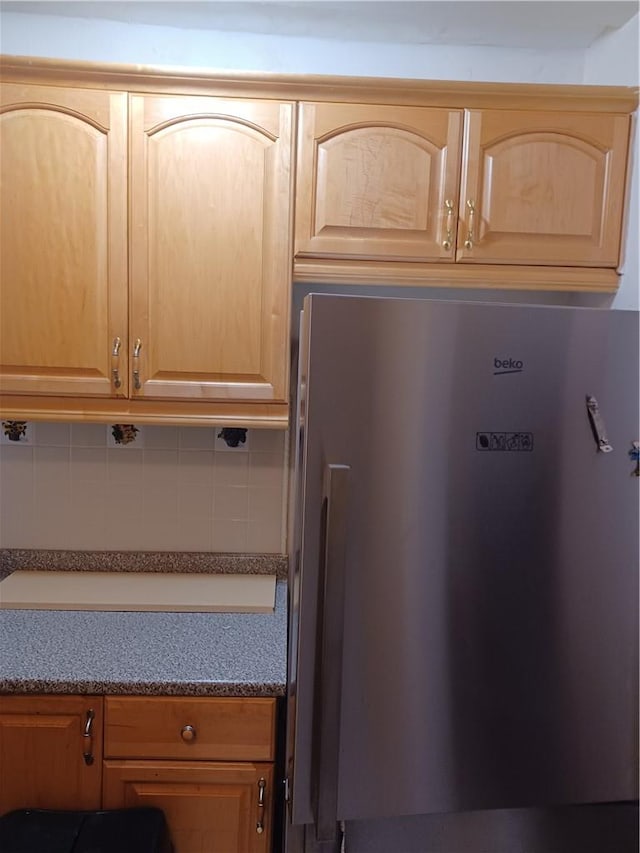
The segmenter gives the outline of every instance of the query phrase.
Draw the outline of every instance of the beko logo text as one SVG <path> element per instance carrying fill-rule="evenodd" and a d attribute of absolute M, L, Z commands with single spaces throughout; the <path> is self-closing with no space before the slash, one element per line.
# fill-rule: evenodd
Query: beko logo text
<path fill-rule="evenodd" d="M 523 361 L 510 358 L 506 359 L 494 358 L 494 375 L 497 375 L 513 373 L 518 373 L 523 371 Z"/>

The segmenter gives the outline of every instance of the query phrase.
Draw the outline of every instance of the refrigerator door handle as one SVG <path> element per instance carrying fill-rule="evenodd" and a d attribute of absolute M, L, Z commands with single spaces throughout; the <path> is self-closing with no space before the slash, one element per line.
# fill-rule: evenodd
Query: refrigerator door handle
<path fill-rule="evenodd" d="M 341 691 L 344 624 L 345 559 L 347 532 L 347 508 L 350 467 L 342 464 L 329 464 L 325 468 L 323 490 L 324 536 L 323 547 L 324 553 L 320 563 L 318 624 L 319 628 L 318 647 L 320 651 L 319 673 L 319 689 L 316 693 L 315 720 L 316 772 L 314 805 L 317 842 L 335 842 L 338 834 L 337 802 Z"/>

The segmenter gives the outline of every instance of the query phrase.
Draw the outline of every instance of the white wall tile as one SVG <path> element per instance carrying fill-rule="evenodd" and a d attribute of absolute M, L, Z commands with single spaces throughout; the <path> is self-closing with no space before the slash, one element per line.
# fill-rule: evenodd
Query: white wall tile
<path fill-rule="evenodd" d="M 214 478 L 216 485 L 231 485 L 244 486 L 248 485 L 249 461 L 249 455 L 245 453 L 241 454 L 237 454 L 221 452 L 216 452 L 214 464 Z"/>
<path fill-rule="evenodd" d="M 55 494 L 56 490 L 67 492 L 70 486 L 71 479 L 70 452 L 68 447 L 35 447 L 33 468 L 34 486 L 36 496 L 41 493 L 50 494 Z"/>
<path fill-rule="evenodd" d="M 69 548 L 92 550 L 100 550 L 106 548 L 107 538 L 107 495 L 102 481 L 74 481 L 71 488 L 70 509 L 70 519 L 71 523 L 67 525 L 70 535 L 70 543 Z"/>
<path fill-rule="evenodd" d="M 236 520 L 214 520 L 213 525 L 213 550 L 221 552 L 242 553 L 247 552 L 247 522 Z"/>
<path fill-rule="evenodd" d="M 269 452 L 282 454 L 284 450 L 286 433 L 282 431 L 262 429 L 256 429 L 251 432 L 251 445 L 250 450 L 253 452 Z"/>
<path fill-rule="evenodd" d="M 107 442 L 107 431 L 108 427 L 102 424 L 91 424 L 87 423 L 75 424 L 71 424 L 71 442 L 74 447 L 105 447 Z"/>
<path fill-rule="evenodd" d="M 213 479 L 214 455 L 213 450 L 194 450 L 182 451 L 179 451 L 179 462 L 178 466 L 180 482 L 188 482 L 212 485 Z"/>
<path fill-rule="evenodd" d="M 145 449 L 176 449 L 178 446 L 178 437 L 179 431 L 178 427 L 170 426 L 155 426 L 157 427 L 147 428 L 145 438 Z"/>
<path fill-rule="evenodd" d="M 245 487 L 237 486 L 222 486 L 214 489 L 214 520 L 246 520 L 248 517 L 248 491 Z"/>
<path fill-rule="evenodd" d="M 35 435 L 35 439 L 34 443 L 39 446 L 61 446 L 68 447 L 70 440 L 70 424 L 64 423 L 52 423 L 40 422 L 33 424 Z"/>
<path fill-rule="evenodd" d="M 152 484 L 161 485 L 170 482 L 175 481 L 178 469 L 178 450 L 149 450 L 145 449 L 143 452 L 143 478 L 146 485 Z"/>
<path fill-rule="evenodd" d="M 250 431 L 252 452 L 214 449 L 214 429 L 145 427 L 145 447 L 107 448 L 107 425 L 37 424 L 35 446 L 0 445 L 0 543 L 4 547 L 85 549 L 90 550 L 191 550 L 268 553 L 282 552 L 282 501 L 284 477 L 285 433 L 261 430 Z"/>
<path fill-rule="evenodd" d="M 143 469 L 143 450 L 134 448 L 130 449 L 123 453 L 120 448 L 108 448 L 106 457 L 107 461 L 107 474 L 110 482 L 129 483 L 133 483 L 142 485 Z"/>
<path fill-rule="evenodd" d="M 282 483 L 283 453 L 257 453 L 251 452 L 249 462 L 249 486 L 264 487 L 272 487 Z"/>
<path fill-rule="evenodd" d="M 50 549 L 66 548 L 75 535 L 72 523 L 72 515 L 70 509 L 70 501 L 71 489 L 69 483 L 35 480 L 33 532 L 35 543 L 32 547 Z"/>
<path fill-rule="evenodd" d="M 107 452 L 106 447 L 71 447 L 71 474 L 72 480 L 97 480 L 106 481 L 107 473 Z M 36 466 L 38 467 L 37 457 L 36 459 Z"/>
<path fill-rule="evenodd" d="M 214 445 L 215 429 L 203 427 L 181 427 L 179 430 L 179 446 L 182 449 L 199 450 L 213 450 Z"/>
<path fill-rule="evenodd" d="M 28 547 L 34 514 L 33 449 L 29 447 L 0 446 L 0 547 L 13 548 Z"/>

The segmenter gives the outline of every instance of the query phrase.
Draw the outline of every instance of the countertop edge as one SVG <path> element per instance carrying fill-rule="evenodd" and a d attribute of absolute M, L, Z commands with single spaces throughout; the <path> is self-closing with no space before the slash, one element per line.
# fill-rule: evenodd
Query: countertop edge
<path fill-rule="evenodd" d="M 269 698 L 279 698 L 285 695 L 285 685 L 277 682 L 253 683 L 229 682 L 206 683 L 194 682 L 177 683 L 149 682 L 64 681 L 28 679 L 2 679 L 0 683 L 0 695 L 57 695 L 66 694 L 108 696 L 118 695 L 141 696 L 228 697 Z"/>
<path fill-rule="evenodd" d="M 31 549 L 0 549 L 0 581 L 18 569 L 25 570 L 144 572 L 212 573 L 225 574 L 275 574 L 278 580 L 287 580 L 288 560 L 286 555 L 269 553 L 265 554 L 214 552 L 136 551 L 90 551 Z"/>

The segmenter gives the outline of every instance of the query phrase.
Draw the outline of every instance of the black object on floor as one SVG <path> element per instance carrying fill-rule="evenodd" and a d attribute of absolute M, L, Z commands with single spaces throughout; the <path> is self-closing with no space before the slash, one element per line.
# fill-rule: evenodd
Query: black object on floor
<path fill-rule="evenodd" d="M 69 811 L 30 809 L 12 811 L 0 817 L 0 853 L 174 853 L 163 811 L 155 808 L 133 808 L 101 811 Z"/>

